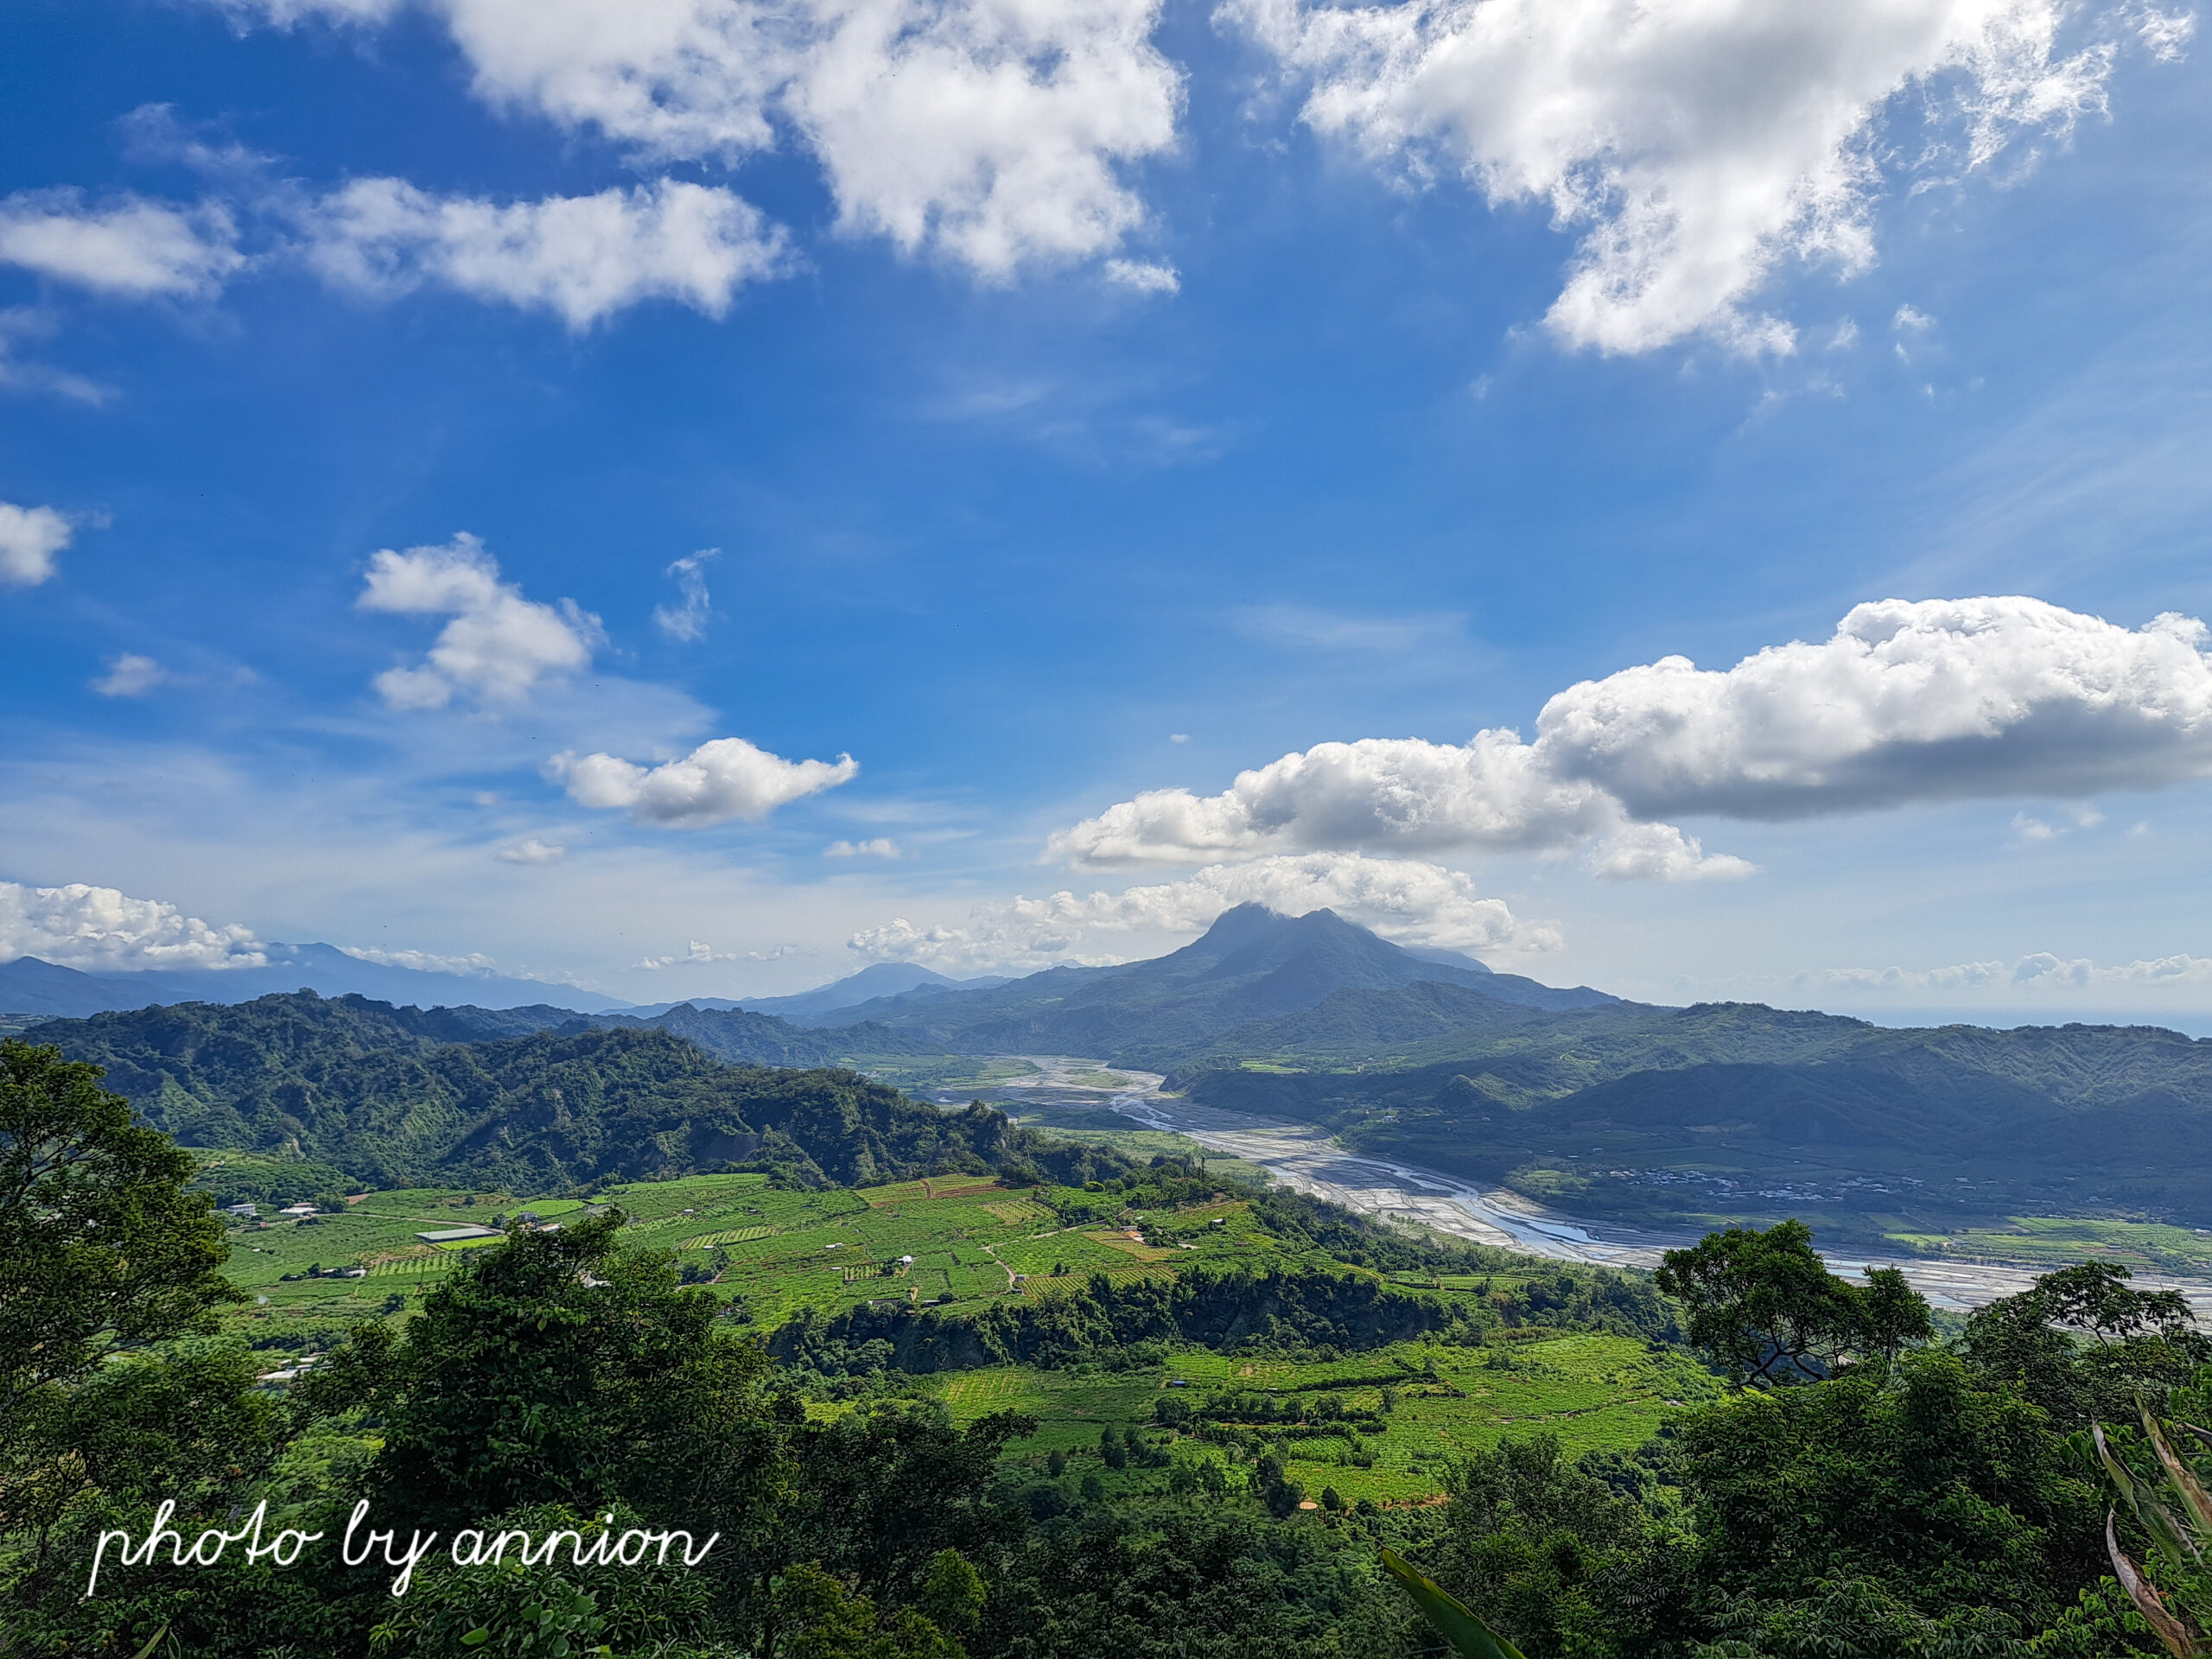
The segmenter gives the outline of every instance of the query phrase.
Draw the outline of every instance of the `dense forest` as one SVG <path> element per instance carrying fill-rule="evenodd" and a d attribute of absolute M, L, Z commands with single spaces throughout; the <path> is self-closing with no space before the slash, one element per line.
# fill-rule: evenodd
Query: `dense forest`
<path fill-rule="evenodd" d="M 0 1049 L 0 1613 L 11 1654 L 277 1656 L 585 1653 L 692 1659 L 1093 1659 L 1366 1658 L 1437 1653 L 1440 1611 L 1464 1653 L 1713 1659 L 1942 1655 L 2050 1659 L 2186 1650 L 2212 1612 L 2199 1560 L 2206 1442 L 2163 1423 L 2212 1410 L 2212 1351 L 2175 1296 L 2139 1292 L 2113 1267 L 2068 1268 L 1939 1336 L 1923 1303 L 1895 1275 L 1832 1276 L 1802 1227 L 1717 1233 L 1649 1281 L 1582 1282 L 1558 1318 L 1609 1317 L 1706 1355 L 1715 1390 L 1638 1451 L 1571 1456 L 1536 1433 L 1451 1461 L 1441 1504 L 1382 1508 L 1302 1491 L 1284 1474 L 1298 1433 L 1346 1432 L 1326 1391 L 1283 1403 L 1162 1393 L 1151 1427 L 1103 1436 L 1096 1457 L 1121 1484 L 1005 1461 L 1033 1422 L 1002 1413 L 958 1426 L 898 1364 L 899 1340 L 855 1325 L 763 1334 L 733 1323 L 659 1251 L 627 1247 L 619 1208 L 555 1231 L 513 1230 L 396 1317 L 370 1319 L 286 1394 L 257 1387 L 250 1351 L 219 1330 L 227 1246 L 185 1154 L 103 1086 L 96 1069 L 12 1040 Z M 1328 1280 L 1241 1284 L 1201 1274 L 1147 1287 L 1084 1287 L 1072 1322 L 1047 1332 L 1004 1321 L 997 1336 L 1065 1366 L 1105 1365 L 1144 1344 L 1348 1351 L 1443 1312 L 1347 1259 Z M 457 1566 L 441 1543 L 393 1594 L 401 1555 L 349 1567 L 326 1545 L 291 1560 L 104 1562 L 96 1595 L 86 1590 L 104 1532 L 140 1538 L 168 1500 L 180 1548 L 250 1518 L 338 1538 L 360 1501 L 374 1526 L 453 1539 L 567 1528 L 575 1548 L 556 1560 Z M 1405 1262 L 1454 1249 L 1291 1202 L 1268 1223 Z M 717 1538 L 703 1556 L 575 1565 L 658 1529 Z M 1193 1173 L 1166 1165 L 1115 1178 L 1166 1215 Z M 1439 1588 L 1419 1605 L 1383 1566 L 1387 1549 Z M 1510 1332 L 1463 1322 L 1452 1339 L 1511 1352 Z"/>
<path fill-rule="evenodd" d="M 671 1028 L 625 1020 L 607 1027 L 567 1017 L 558 1027 L 532 1030 L 537 1011 L 420 1010 L 304 992 L 238 1005 L 188 1004 L 42 1024 L 37 1036 L 97 1065 L 153 1125 L 188 1147 L 278 1152 L 333 1169 L 357 1185 L 407 1185 L 443 1178 L 539 1189 L 729 1167 L 772 1167 L 794 1181 L 834 1185 L 949 1171 L 1038 1170 L 1080 1184 L 1114 1156 L 1045 1141 L 992 1110 L 944 1115 L 848 1071 L 727 1065 Z M 675 1023 L 779 1020 L 677 1008 Z"/>

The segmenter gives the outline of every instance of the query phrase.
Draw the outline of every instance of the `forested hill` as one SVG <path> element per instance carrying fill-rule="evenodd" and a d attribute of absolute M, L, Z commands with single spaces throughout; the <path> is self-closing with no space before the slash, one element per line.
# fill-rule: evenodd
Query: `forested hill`
<path fill-rule="evenodd" d="M 149 1122 L 188 1146 L 274 1152 L 334 1166 L 361 1184 L 389 1187 L 466 1183 L 543 1192 L 601 1179 L 646 1179 L 739 1166 L 781 1168 L 795 1179 L 848 1185 L 948 1171 L 1043 1173 L 1078 1184 L 1120 1160 L 1041 1140 L 987 1108 L 948 1115 L 845 1071 L 728 1065 L 670 1030 L 581 1026 L 481 1041 L 454 1040 L 482 1011 L 397 1009 L 358 998 L 326 1000 L 304 993 L 236 1006 L 189 1005 L 40 1025 L 31 1038 L 107 1069 L 107 1085 L 127 1096 Z"/>
<path fill-rule="evenodd" d="M 1580 1209 L 1745 1212 L 1745 1193 L 1765 1187 L 1839 1198 L 1848 1182 L 1860 1190 L 1845 1209 L 1916 1212 L 1942 1189 L 1945 1211 L 2061 1205 L 2139 1209 L 2196 1225 L 2212 1224 L 2212 1044 L 2160 1028 L 2072 1026 L 1999 1031 L 1966 1026 L 1897 1031 L 1835 1016 L 1732 1003 L 1665 1009 L 1630 1004 L 1564 1014 L 1509 1009 L 1439 986 L 1333 997 L 1300 1018 L 1221 1033 L 1171 1079 L 1208 1105 L 1330 1122 L 1357 1147 L 1485 1179 L 1549 1172 L 1529 1189 Z"/>

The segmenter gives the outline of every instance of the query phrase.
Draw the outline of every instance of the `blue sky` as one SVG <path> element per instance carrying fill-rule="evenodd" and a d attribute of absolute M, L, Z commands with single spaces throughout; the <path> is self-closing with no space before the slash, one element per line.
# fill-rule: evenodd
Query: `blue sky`
<path fill-rule="evenodd" d="M 106 968 L 248 959 L 257 939 L 318 939 L 410 960 L 471 957 L 638 999 L 789 991 L 898 955 L 961 973 L 1154 954 L 1241 897 L 1314 905 L 1541 977 L 1675 1001 L 1730 995 L 1861 1010 L 2211 1018 L 2212 671 L 2184 619 L 2209 615 L 2208 77 L 2186 16 L 2151 8 L 1967 3 L 1737 7 L 1474 0 L 1426 10 L 1100 0 L 668 0 L 668 3 L 24 3 L 12 10 L 0 143 L 0 950 Z M 1736 676 L 1627 675 L 1676 656 L 1713 671 L 1792 641 Z"/>

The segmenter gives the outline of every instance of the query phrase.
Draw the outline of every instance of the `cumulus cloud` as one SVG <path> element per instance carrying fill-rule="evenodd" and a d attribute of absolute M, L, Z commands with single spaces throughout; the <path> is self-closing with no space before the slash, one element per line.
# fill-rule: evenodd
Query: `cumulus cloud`
<path fill-rule="evenodd" d="M 648 768 L 607 753 L 556 756 L 551 768 L 572 799 L 590 809 L 626 809 L 636 823 L 668 827 L 701 827 L 734 820 L 758 821 L 784 804 L 849 782 L 860 769 L 849 754 L 834 761 L 790 761 L 735 737 L 708 741 L 685 757 Z"/>
<path fill-rule="evenodd" d="M 67 517 L 50 506 L 27 507 L 0 501 L 0 584 L 27 587 L 39 585 L 54 575 L 56 569 L 54 556 L 67 546 L 72 537 L 72 527 Z"/>
<path fill-rule="evenodd" d="M 1774 820 L 1948 799 L 2041 796 L 2075 801 L 2107 788 L 2152 788 L 2212 774 L 2212 672 L 2201 621 L 2166 613 L 2134 630 L 2025 597 L 1883 602 L 1857 606 L 1827 641 L 1770 646 L 1726 671 L 1702 671 L 1679 656 L 1567 688 L 1544 705 L 1531 743 L 1509 729 L 1485 729 L 1463 746 L 1395 738 L 1324 744 L 1240 774 L 1225 792 L 1207 798 L 1179 789 L 1144 792 L 1054 836 L 1048 852 L 1080 865 L 1111 867 L 1337 849 L 1444 849 L 1591 847 L 1593 868 L 1608 876 L 1744 874 L 1741 861 L 1709 855 L 1666 820 L 1687 815 Z"/>
<path fill-rule="evenodd" d="M 487 706 L 518 704 L 540 685 L 583 670 L 604 637 L 598 619 L 565 599 L 556 607 L 524 599 L 518 586 L 499 581 L 498 567 L 478 537 L 462 531 L 448 544 L 375 553 L 357 607 L 372 613 L 452 616 L 421 664 L 389 669 L 374 681 L 380 696 L 394 709 L 441 709 L 464 694 Z"/>
<path fill-rule="evenodd" d="M 673 639 L 691 643 L 703 638 L 711 612 L 711 600 L 704 581 L 703 566 L 719 555 L 720 549 L 709 548 L 672 562 L 664 572 L 677 582 L 683 602 L 679 607 L 657 606 L 652 618 L 661 631 Z"/>
<path fill-rule="evenodd" d="M 2060 40 L 2072 0 L 1847 0 L 1811 5 L 1772 0 L 1712 6 L 1626 0 L 1401 0 L 1401 3 L 1342 6 L 1306 0 L 1228 0 L 1222 15 L 1240 22 L 1305 90 L 1304 120 L 1417 183 L 1457 173 L 1495 206 L 1536 202 L 1583 237 L 1546 323 L 1563 343 L 1610 352 L 1641 353 L 1704 330 L 1752 352 L 1791 349 L 1789 326 L 1745 309 L 1750 297 L 1783 260 L 1820 259 L 1851 273 L 1874 260 L 1871 205 L 1882 180 L 1884 117 L 1911 92 L 1951 129 L 1929 151 L 1970 169 L 1987 164 L 2023 130 L 2063 136 L 2082 115 L 2101 110 L 2120 30 L 2142 15 L 2160 19 L 2129 30 L 2159 56 L 2177 20 L 2129 5 L 2101 8 L 2094 36 L 2068 53 Z"/>
<path fill-rule="evenodd" d="M 823 849 L 823 856 L 836 858 L 872 857 L 894 861 L 900 859 L 904 855 L 896 842 L 887 837 L 879 837 L 858 842 L 842 840 L 831 843 Z"/>
<path fill-rule="evenodd" d="M 0 962 L 31 956 L 60 965 L 88 970 L 187 969 L 264 966 L 267 959 L 253 931 L 243 926 L 214 925 L 186 914 L 167 901 L 131 898 L 116 889 L 80 884 L 41 888 L 0 880 Z"/>
<path fill-rule="evenodd" d="M 937 251 L 996 281 L 1028 264 L 1109 253 L 1145 214 L 1122 170 L 1173 145 L 1181 99 L 1181 77 L 1151 43 L 1159 0 L 671 0 L 651 6 L 610 7 L 601 0 L 549 0 L 520 9 L 504 0 L 423 0 L 421 9 L 440 18 L 472 68 L 476 93 L 495 107 L 535 112 L 568 128 L 594 128 L 645 161 L 733 162 L 795 133 L 822 162 L 842 226 L 887 238 L 906 251 Z M 216 0 L 236 15 L 260 14 L 282 25 L 318 13 L 343 22 L 380 22 L 400 8 L 375 0 Z"/>
<path fill-rule="evenodd" d="M 18 193 L 0 202 L 0 261 L 97 292 L 129 299 L 207 297 L 246 262 L 237 247 L 237 228 L 227 208 L 212 202 L 183 208 L 128 195 L 96 207 L 73 189 Z"/>
<path fill-rule="evenodd" d="M 107 659 L 107 673 L 90 682 L 90 689 L 99 695 L 111 697 L 140 697 L 172 677 L 155 658 L 125 652 Z"/>
<path fill-rule="evenodd" d="M 674 298 L 712 316 L 722 315 L 738 287 L 779 274 L 788 264 L 786 238 L 756 209 L 726 189 L 670 180 L 583 196 L 506 203 L 457 196 L 434 196 L 400 179 L 359 179 L 323 198 L 302 214 L 308 262 L 330 281 L 358 291 L 384 295 L 436 283 L 477 297 L 554 312 L 576 330 L 648 298 Z"/>
<path fill-rule="evenodd" d="M 1465 950 L 1555 949 L 1561 943 L 1555 926 L 1519 922 L 1503 901 L 1478 894 L 1471 876 L 1431 863 L 1344 854 L 1318 854 L 1210 867 L 1174 882 L 1078 895 L 1070 891 L 976 906 L 966 925 L 920 927 L 903 918 L 854 935 L 849 947 L 867 956 L 946 966 L 1033 969 L 1063 961 L 1110 962 L 1120 957 L 1099 954 L 1099 934 L 1197 934 L 1233 906 L 1255 902 L 1293 915 L 1325 908 L 1402 944 Z"/>
<path fill-rule="evenodd" d="M 567 849 L 561 845 L 549 843 L 536 836 L 496 849 L 493 855 L 498 861 L 519 865 L 543 865 L 559 861 L 567 856 Z"/>

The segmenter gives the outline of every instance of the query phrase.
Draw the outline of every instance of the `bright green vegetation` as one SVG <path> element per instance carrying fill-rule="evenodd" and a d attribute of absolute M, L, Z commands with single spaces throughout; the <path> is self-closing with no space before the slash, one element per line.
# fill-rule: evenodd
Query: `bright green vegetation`
<path fill-rule="evenodd" d="M 1895 1234 L 1891 1238 L 1923 1255 L 2044 1267 L 2085 1260 L 2108 1260 L 2135 1267 L 2185 1274 L 2212 1271 L 2212 1230 L 2167 1224 L 2069 1217 L 2009 1217 L 2009 1224 L 1968 1228 L 1948 1235 Z"/>
<path fill-rule="evenodd" d="M 344 1173 L 353 1189 L 466 1185 L 550 1194 L 594 1182 L 671 1178 L 716 1169 L 775 1172 L 796 1184 L 825 1186 L 942 1172 L 1005 1170 L 1076 1182 L 1120 1168 L 1118 1159 L 1044 1141 L 990 1111 L 941 1112 L 845 1069 L 787 1070 L 728 1063 L 709 1051 L 717 1015 L 681 1007 L 655 1023 L 576 1020 L 555 1029 L 482 1038 L 518 1017 L 470 1010 L 402 1010 L 354 996 L 327 1000 L 302 992 L 232 1007 L 192 1004 L 48 1024 L 40 1033 L 72 1057 L 97 1062 L 152 1124 L 187 1146 L 251 1154 L 284 1154 Z"/>
<path fill-rule="evenodd" d="M 1405 1234 L 1281 1191 L 1231 1189 L 1195 1161 L 1115 1162 L 1079 1183 L 962 1167 L 856 1185 L 813 1185 L 788 1170 L 721 1171 L 563 1189 L 392 1187 L 310 1224 L 226 1230 L 188 1184 L 206 1172 L 54 1051 L 2 1044 L 0 1074 L 0 1627 L 23 1659 L 152 1651 L 367 1659 L 591 1649 L 639 1659 L 1425 1659 L 1435 1639 L 1379 1564 L 1387 1546 L 1534 1659 L 2094 1659 L 2150 1651 L 2105 1544 L 2109 1491 L 2121 1495 L 2113 1536 L 2174 1592 L 2175 1618 L 2209 1618 L 2199 1559 L 2155 1506 L 2190 1490 L 2134 1414 L 2212 1417 L 2212 1346 L 2177 1294 L 2138 1293 L 2109 1262 L 2056 1270 L 1936 1342 L 1926 1305 L 1894 1273 L 1848 1282 L 1827 1274 L 1802 1225 L 1712 1236 L 1647 1280 Z M 434 1550 L 406 1598 L 325 1549 L 289 1566 L 117 1564 L 92 1599 L 81 1575 L 105 1529 L 143 1530 L 165 1499 L 186 1539 L 266 1503 L 270 1523 L 337 1533 L 362 1498 L 380 1524 L 488 1531 L 680 1526 L 722 1541 L 697 1569 L 458 1567 Z M 418 1250 L 413 1234 L 530 1209 L 539 1223 L 469 1249 Z M 287 1277 L 348 1253 L 383 1271 L 368 1280 Z M 858 1113 L 816 1143 L 846 1158 L 875 1130 Z M 2212 1477 L 2207 1442 L 2174 1431 L 2165 1454 Z"/>
<path fill-rule="evenodd" d="M 1285 1426 L 1300 1431 L 1281 1458 L 1288 1477 L 1313 1493 L 1332 1485 L 1350 1502 L 1426 1503 L 1440 1497 L 1446 1469 L 1465 1454 L 1535 1433 L 1553 1433 L 1570 1454 L 1602 1450 L 1628 1454 L 1651 1440 L 1676 1407 L 1717 1399 L 1724 1390 L 1708 1371 L 1681 1351 L 1610 1334 L 1524 1332 L 1530 1339 L 1474 1349 L 1427 1343 L 1395 1344 L 1345 1360 L 1302 1361 L 1197 1352 L 1128 1372 L 1049 1371 L 1002 1366 L 949 1376 L 932 1389 L 963 1423 L 1006 1409 L 1036 1417 L 1039 1430 L 1008 1448 L 1015 1464 L 1036 1476 L 1058 1450 L 1077 1472 L 1097 1471 L 1109 1492 L 1165 1489 L 1166 1473 L 1138 1466 L 1110 1471 L 1097 1456 L 1100 1430 L 1136 1430 L 1157 1436 L 1161 1409 L 1196 1414 L 1168 1443 L 1177 1464 L 1215 1463 L 1224 1479 L 1236 1469 L 1224 1443 L 1264 1450 Z"/>

